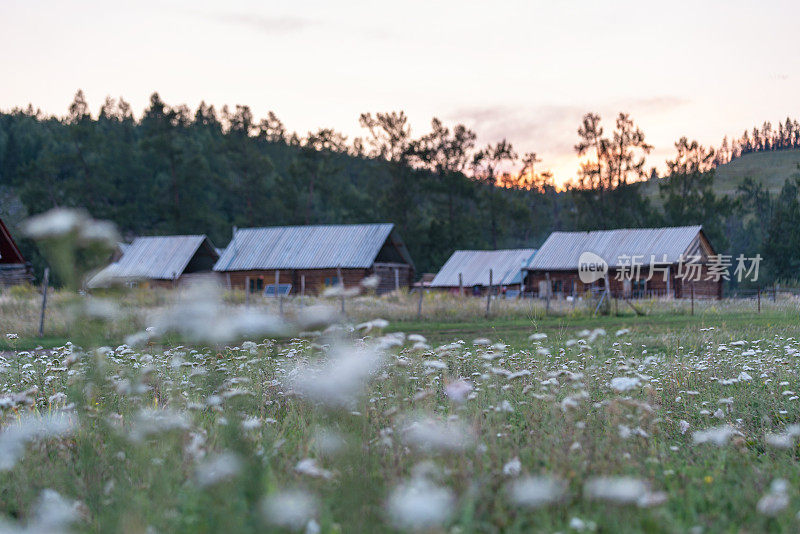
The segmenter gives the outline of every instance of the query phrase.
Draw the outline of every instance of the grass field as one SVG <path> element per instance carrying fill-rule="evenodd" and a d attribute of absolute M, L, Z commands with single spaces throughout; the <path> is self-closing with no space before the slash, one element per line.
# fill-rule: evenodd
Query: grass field
<path fill-rule="evenodd" d="M 451 302 L 430 296 L 419 321 L 414 297 L 352 299 L 347 320 L 322 312 L 318 303 L 286 303 L 284 322 L 277 320 L 272 300 L 241 308 L 238 296 L 188 298 L 171 306 L 163 294 L 126 296 L 102 321 L 69 307 L 52 311 L 63 316 L 64 331 L 40 344 L 50 346 L 68 338 L 76 343 L 34 352 L 35 336 L 9 336 L 0 366 L 0 487 L 3 530 L 13 532 L 252 532 L 275 531 L 326 532 L 789 532 L 800 528 L 800 454 L 799 306 L 796 300 L 765 301 L 760 315 L 751 301 L 699 302 L 693 316 L 682 302 L 642 302 L 643 317 L 629 309 L 594 318 L 590 306 L 553 306 L 548 316 L 540 303 L 495 303 L 490 319 L 483 318 L 485 301 Z M 119 339 L 148 325 L 156 329 L 127 346 Z M 3 309 L 24 315 L 27 304 L 6 302 Z M 133 302 L 153 309 L 138 313 Z M 366 319 L 391 315 L 391 322 Z"/>

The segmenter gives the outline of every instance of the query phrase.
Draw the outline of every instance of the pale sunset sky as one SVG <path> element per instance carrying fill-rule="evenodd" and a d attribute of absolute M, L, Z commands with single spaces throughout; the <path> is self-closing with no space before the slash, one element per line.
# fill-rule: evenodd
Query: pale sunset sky
<path fill-rule="evenodd" d="M 558 1 L 305 1 L 283 2 L 177 0 L 128 2 L 88 1 L 0 0 L 0 110 L 32 104 L 49 114 L 64 115 L 76 89 L 83 88 L 95 115 L 106 95 L 126 98 L 139 116 L 154 90 L 170 105 L 185 103 L 194 108 L 202 99 L 217 106 L 248 104 L 259 119 L 272 109 L 290 129 L 302 134 L 319 127 L 332 127 L 352 137 L 363 134 L 356 119 L 362 111 L 406 110 L 415 136 L 425 133 L 434 115 L 451 125 L 461 121 L 476 130 L 481 144 L 508 138 L 519 152 L 536 151 L 561 183 L 574 177 L 578 164 L 573 148 L 581 115 L 592 110 L 601 114 L 608 131 L 617 112 L 628 111 L 655 147 L 647 166 L 661 166 L 682 134 L 716 146 L 725 134 L 738 136 L 747 127 L 800 115 L 800 55 L 797 51 L 797 25 L 800 3 L 789 1 Z"/>

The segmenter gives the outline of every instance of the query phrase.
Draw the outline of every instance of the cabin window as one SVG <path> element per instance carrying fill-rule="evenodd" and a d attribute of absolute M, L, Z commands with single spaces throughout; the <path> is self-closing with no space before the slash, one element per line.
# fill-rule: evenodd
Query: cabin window
<path fill-rule="evenodd" d="M 637 279 L 631 281 L 633 296 L 644 296 L 646 287 L 646 281 Z"/>
<path fill-rule="evenodd" d="M 562 292 L 562 280 L 556 280 L 552 281 L 552 293 L 558 293 Z"/>
<path fill-rule="evenodd" d="M 258 278 L 256 279 L 250 279 L 249 284 L 250 284 L 249 289 L 251 293 L 263 291 L 264 283 L 263 279 Z"/>
<path fill-rule="evenodd" d="M 324 278 L 324 286 L 327 287 L 331 287 L 339 284 L 339 280 L 337 276 L 332 276 L 334 277 L 328 277 Z"/>

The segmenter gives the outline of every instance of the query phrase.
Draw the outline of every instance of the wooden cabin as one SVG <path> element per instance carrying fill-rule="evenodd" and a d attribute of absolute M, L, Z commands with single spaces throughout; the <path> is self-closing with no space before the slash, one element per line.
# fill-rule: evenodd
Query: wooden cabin
<path fill-rule="evenodd" d="M 26 261 L 3 221 L 0 219 L 0 286 L 9 286 L 29 283 L 33 280 L 32 269 L 30 263 Z"/>
<path fill-rule="evenodd" d="M 155 287 L 174 287 L 194 277 L 211 274 L 214 265 L 219 258 L 217 251 L 206 235 L 179 235 L 177 236 L 160 236 L 138 237 L 129 245 L 120 248 L 122 254 L 116 262 L 112 263 L 95 275 L 88 283 L 90 288 L 101 287 L 117 283 Z"/>
<path fill-rule="evenodd" d="M 378 275 L 379 281 L 376 292 L 382 294 L 412 285 L 415 270 L 413 262 L 399 234 L 393 224 L 354 224 L 350 225 L 318 225 L 236 229 L 233 238 L 214 267 L 214 271 L 220 273 L 229 287 L 244 288 L 248 283 L 250 291 L 259 293 L 274 288 L 276 270 L 279 277 L 279 291 L 285 294 L 318 294 L 328 288 L 339 284 L 339 271 L 345 287 L 354 287 L 371 275 Z"/>
<path fill-rule="evenodd" d="M 717 254 L 700 226 L 687 226 L 649 229 L 626 229 L 580 232 L 555 232 L 551 234 L 525 269 L 525 286 L 534 296 L 555 298 L 581 295 L 587 292 L 601 292 L 609 283 L 609 293 L 616 298 L 633 298 L 666 296 L 676 298 L 718 298 L 722 297 L 723 278 L 713 274 Z M 605 262 L 606 274 L 589 283 L 582 282 L 579 270 L 582 258 L 595 258 L 599 264 Z M 637 264 L 641 265 L 638 271 L 633 267 Z M 654 267 L 650 277 L 651 263 Z"/>
<path fill-rule="evenodd" d="M 517 295 L 521 288 L 523 268 L 527 266 L 536 253 L 536 249 L 509 249 L 507 250 L 458 250 L 454 252 L 431 282 L 430 287 L 448 291 L 454 294 L 462 293 L 466 295 L 481 295 L 486 293 L 490 283 L 490 271 L 492 287 L 496 288 L 496 292 L 510 291 Z"/>

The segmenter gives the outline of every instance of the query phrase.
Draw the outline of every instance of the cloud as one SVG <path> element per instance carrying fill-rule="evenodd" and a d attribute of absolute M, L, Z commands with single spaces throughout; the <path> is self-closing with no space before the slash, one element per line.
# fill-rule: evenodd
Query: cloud
<path fill-rule="evenodd" d="M 542 169 L 551 168 L 556 174 L 556 182 L 562 182 L 572 177 L 578 166 L 578 159 L 573 148 L 578 140 L 577 130 L 584 115 L 590 111 L 599 113 L 607 133 L 613 128 L 613 120 L 620 111 L 630 113 L 635 122 L 640 124 L 640 117 L 652 120 L 658 116 L 671 112 L 689 103 L 685 98 L 668 95 L 636 99 L 620 99 L 606 102 L 600 105 L 581 106 L 552 104 L 529 107 L 514 107 L 506 105 L 489 105 L 458 108 L 444 116 L 447 121 L 464 123 L 478 134 L 478 144 L 493 143 L 505 138 L 511 142 L 519 153 L 536 152 L 543 160 Z M 671 144 L 652 153 L 648 160 L 657 163 L 661 158 L 662 152 L 667 153 L 671 148 Z"/>
<path fill-rule="evenodd" d="M 247 28 L 270 35 L 286 34 L 299 32 L 317 24 L 316 20 L 304 17 L 286 16 L 265 16 L 254 14 L 230 13 L 225 13 L 211 16 L 214 20 Z"/>
<path fill-rule="evenodd" d="M 576 130 L 586 109 L 575 106 L 547 105 L 526 109 L 513 108 L 509 106 L 499 105 L 497 106 L 484 106 L 456 109 L 445 117 L 450 121 L 463 123 L 477 132 L 480 143 L 495 142 L 505 138 L 524 149 L 539 152 L 570 152 L 576 140 Z"/>

